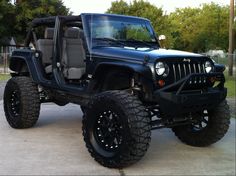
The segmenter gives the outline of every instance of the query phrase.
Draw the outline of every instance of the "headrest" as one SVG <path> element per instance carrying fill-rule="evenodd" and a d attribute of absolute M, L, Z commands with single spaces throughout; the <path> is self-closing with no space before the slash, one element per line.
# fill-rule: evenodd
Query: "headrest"
<path fill-rule="evenodd" d="M 68 28 L 65 32 L 64 37 L 69 38 L 71 38 L 78 39 L 80 34 L 80 29 L 78 28 Z"/>
<path fill-rule="evenodd" d="M 45 34 L 44 35 L 45 39 L 53 39 L 54 32 L 54 28 L 46 28 L 45 30 Z"/>

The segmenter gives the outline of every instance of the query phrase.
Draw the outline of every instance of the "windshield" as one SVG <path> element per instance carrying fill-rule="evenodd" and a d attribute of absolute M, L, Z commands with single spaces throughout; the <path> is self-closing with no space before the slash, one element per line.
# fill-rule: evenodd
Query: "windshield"
<path fill-rule="evenodd" d="M 103 16 L 98 16 L 94 17 L 92 16 L 89 21 L 90 36 L 90 40 L 92 47 L 111 46 L 119 47 L 150 48 L 157 48 L 158 46 L 155 35 L 150 24 L 147 20 L 125 17 L 119 18 L 121 17 Z"/>

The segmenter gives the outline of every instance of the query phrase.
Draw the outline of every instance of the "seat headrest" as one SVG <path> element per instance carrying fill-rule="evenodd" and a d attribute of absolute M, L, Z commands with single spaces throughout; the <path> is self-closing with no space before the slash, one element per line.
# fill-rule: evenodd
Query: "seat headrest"
<path fill-rule="evenodd" d="M 80 29 L 78 28 L 68 28 L 65 32 L 64 37 L 68 38 L 72 38 L 77 39 L 80 37 Z"/>
<path fill-rule="evenodd" d="M 47 39 L 53 39 L 54 32 L 54 28 L 46 28 L 45 31 L 44 38 Z"/>

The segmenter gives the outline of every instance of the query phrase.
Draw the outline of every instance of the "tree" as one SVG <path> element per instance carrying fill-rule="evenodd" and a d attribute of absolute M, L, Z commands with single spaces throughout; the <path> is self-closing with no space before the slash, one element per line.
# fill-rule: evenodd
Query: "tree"
<path fill-rule="evenodd" d="M 46 17 L 50 16 L 63 15 L 70 15 L 69 9 L 65 7 L 62 1 L 63 0 L 20 0 L 14 2 L 16 3 L 12 5 L 11 0 L 0 0 L 0 41 L 3 41 L 3 39 L 8 38 L 13 36 L 17 38 L 17 41 L 21 43 L 25 37 L 30 22 L 35 18 Z"/>
<path fill-rule="evenodd" d="M 112 3 L 111 7 L 107 10 L 107 13 L 120 14 L 127 14 L 128 16 L 129 10 L 129 4 L 122 0 L 118 1 L 116 1 L 112 2 Z"/>
<path fill-rule="evenodd" d="M 129 4 L 122 0 L 113 1 L 111 6 L 107 11 L 107 13 L 111 13 L 118 14 L 126 15 L 137 16 L 149 19 L 151 22 L 153 26 L 155 31 L 161 34 L 165 34 L 166 35 L 170 34 L 168 26 L 168 19 L 167 15 L 164 14 L 162 8 L 159 8 L 146 1 L 142 0 L 135 0 Z"/>
<path fill-rule="evenodd" d="M 228 30 L 229 6 L 219 6 L 217 3 L 203 4 L 198 8 L 186 8 L 176 9 L 176 11 L 168 15 L 163 13 L 162 8 L 157 7 L 144 0 L 135 0 L 128 4 L 123 0 L 119 0 L 112 3 L 111 7 L 106 11 L 109 13 L 114 13 L 128 15 L 138 16 L 142 17 L 147 18 L 151 21 L 155 31 L 159 34 L 164 34 L 166 37 L 166 42 L 165 40 L 166 47 L 171 48 L 196 52 L 205 52 L 210 49 L 220 49 L 227 50 L 228 44 Z"/>
<path fill-rule="evenodd" d="M 171 23 L 172 27 L 172 36 L 174 43 L 174 48 L 178 49 L 191 51 L 198 52 L 204 52 L 210 49 L 220 49 L 227 50 L 228 44 L 228 28 L 229 6 L 220 6 L 214 3 L 204 4 L 199 8 L 188 8 L 178 9 L 174 12 L 169 15 L 169 19 Z"/>
<path fill-rule="evenodd" d="M 9 0 L 0 0 L 0 39 L 1 41 L 5 38 L 13 35 L 12 29 L 14 28 L 14 22 L 15 24 L 14 17 L 15 19 L 14 7 L 10 2 Z M 10 19 L 12 20 L 9 20 Z"/>
<path fill-rule="evenodd" d="M 197 9 L 190 8 L 188 7 L 189 8 L 177 9 L 173 14 L 172 12 L 169 16 L 169 20 L 171 24 L 171 35 L 173 42 L 173 46 L 175 49 L 186 50 L 190 50 L 188 51 L 194 50 L 194 48 L 196 47 L 192 46 L 196 44 L 192 41 L 194 41 L 199 32 L 198 23 L 198 16 L 200 13 L 200 9 L 195 8 Z"/>
<path fill-rule="evenodd" d="M 64 15 L 68 15 L 70 14 L 69 9 L 64 6 L 62 0 L 21 0 L 20 2 L 15 4 L 16 19 L 15 30 L 17 35 L 18 41 L 22 41 L 26 34 L 28 26 L 29 28 L 29 23 L 35 18 L 47 17 L 49 16 Z"/>
<path fill-rule="evenodd" d="M 204 4 L 202 8 L 202 12 L 200 18 L 202 22 L 202 26 L 200 29 L 201 34 L 205 33 L 207 35 L 206 38 L 208 38 L 207 50 L 208 49 L 224 49 L 226 52 L 228 49 L 228 41 L 229 21 L 229 6 L 220 6 L 214 3 L 210 3 L 212 4 Z"/>

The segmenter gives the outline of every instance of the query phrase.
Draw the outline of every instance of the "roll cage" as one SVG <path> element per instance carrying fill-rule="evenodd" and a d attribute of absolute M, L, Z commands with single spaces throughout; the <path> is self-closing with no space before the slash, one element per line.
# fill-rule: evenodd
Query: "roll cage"
<path fill-rule="evenodd" d="M 52 73 L 49 79 L 45 79 L 45 75 L 42 74 L 43 66 L 39 67 L 42 62 L 42 58 L 40 60 L 36 59 L 32 59 L 31 61 L 25 61 L 30 68 L 34 67 L 34 71 L 37 76 L 33 76 L 34 80 L 39 84 L 50 89 L 56 89 L 59 91 L 66 92 L 72 95 L 80 96 L 83 99 L 87 99 L 88 95 L 84 88 L 72 84 L 68 84 L 65 79 L 62 73 L 61 65 L 60 64 L 62 59 L 63 35 L 63 27 L 77 27 L 83 29 L 82 19 L 81 15 L 78 16 L 59 16 L 43 18 L 37 18 L 33 20 L 31 24 L 24 43 L 25 48 L 30 48 L 30 42 L 35 46 L 38 39 L 36 33 L 36 29 L 42 27 L 49 27 L 54 28 L 53 40 L 52 63 Z M 34 58 L 38 58 L 42 57 L 42 53 L 36 48 L 32 55 Z M 80 104 L 84 104 L 81 101 Z"/>
<path fill-rule="evenodd" d="M 72 26 L 75 27 L 75 26 L 80 28 L 83 29 L 82 20 L 81 15 L 78 16 L 58 16 L 43 18 L 37 18 L 32 21 L 29 32 L 27 34 L 25 42 L 25 47 L 29 47 L 29 46 L 31 42 L 36 43 L 37 39 L 37 37 L 35 33 L 35 28 L 42 26 L 53 27 L 54 27 L 54 33 L 53 42 L 55 47 L 53 49 L 53 61 L 55 61 L 56 62 L 61 60 L 61 53 L 57 51 L 61 51 L 60 49 L 62 46 L 62 30 L 63 26 L 68 26 L 68 27 Z M 54 66 L 56 65 L 54 64 L 53 64 Z"/>

